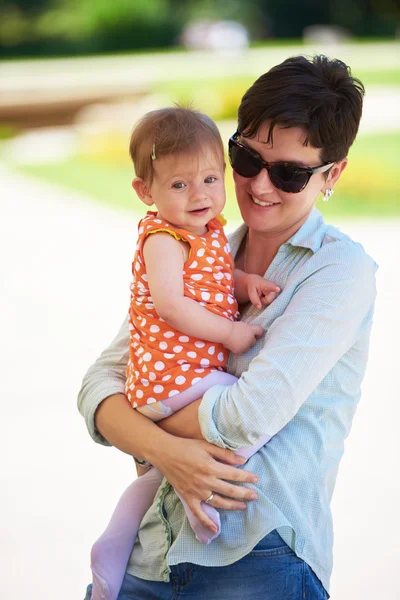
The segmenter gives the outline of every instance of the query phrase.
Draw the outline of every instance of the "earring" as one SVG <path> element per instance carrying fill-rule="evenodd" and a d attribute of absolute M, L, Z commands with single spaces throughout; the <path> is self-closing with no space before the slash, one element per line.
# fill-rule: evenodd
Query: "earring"
<path fill-rule="evenodd" d="M 333 189 L 327 189 L 324 194 L 323 196 L 323 200 L 324 202 L 328 202 L 331 196 L 333 195 L 334 191 Z"/>
<path fill-rule="evenodd" d="M 153 143 L 152 147 L 151 160 L 155 160 L 156 159 L 155 148 L 155 143 Z"/>

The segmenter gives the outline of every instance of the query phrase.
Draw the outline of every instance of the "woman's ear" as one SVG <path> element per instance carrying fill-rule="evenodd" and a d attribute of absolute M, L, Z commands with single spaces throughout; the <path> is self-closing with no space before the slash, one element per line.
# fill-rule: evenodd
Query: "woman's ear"
<path fill-rule="evenodd" d="M 139 198 L 148 206 L 152 206 L 154 203 L 151 194 L 151 190 L 149 185 L 145 183 L 143 179 L 139 177 L 135 177 L 132 182 L 132 186 Z"/>
<path fill-rule="evenodd" d="M 346 167 L 348 162 L 348 158 L 344 158 L 333 165 L 329 172 L 329 174 L 321 191 L 324 195 L 327 189 L 333 189 L 334 186 L 339 179 L 342 173 Z"/>

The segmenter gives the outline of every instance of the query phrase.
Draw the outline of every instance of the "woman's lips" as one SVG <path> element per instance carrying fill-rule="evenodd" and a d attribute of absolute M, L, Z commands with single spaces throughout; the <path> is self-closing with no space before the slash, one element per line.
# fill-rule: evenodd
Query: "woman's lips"
<path fill-rule="evenodd" d="M 280 204 L 278 203 L 268 202 L 264 202 L 253 196 L 251 196 L 253 203 L 264 208 L 269 208 L 276 205 L 276 204 Z"/>

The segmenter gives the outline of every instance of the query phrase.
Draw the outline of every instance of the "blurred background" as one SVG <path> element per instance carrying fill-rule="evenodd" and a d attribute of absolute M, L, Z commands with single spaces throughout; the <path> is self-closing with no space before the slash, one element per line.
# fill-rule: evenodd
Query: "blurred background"
<path fill-rule="evenodd" d="M 349 154 L 350 161 L 329 204 L 317 202 L 325 217 L 360 242 L 379 264 L 379 291 L 369 364 L 361 402 L 343 460 L 333 501 L 335 528 L 335 567 L 332 582 L 332 599 L 397 599 L 396 542 L 400 533 L 397 507 L 400 501 L 397 477 L 399 394 L 395 378 L 399 319 L 398 244 L 400 233 L 400 205 L 396 176 L 400 153 L 400 12 L 398 0 L 110 0 L 0 0 L 0 270 L 3 394 L 0 402 L 3 452 L 0 540 L 0 586 L 7 600 L 27 597 L 36 600 L 82 598 L 89 579 L 89 548 L 106 523 L 121 491 L 135 475 L 130 459 L 113 449 L 99 447 L 89 439 L 74 402 L 86 369 L 115 334 L 128 308 L 130 267 L 134 250 L 137 223 L 144 211 L 129 185 L 134 175 L 128 154 L 129 135 L 135 121 L 147 111 L 176 102 L 189 102 L 215 119 L 225 140 L 236 130 L 236 113 L 241 97 L 258 76 L 291 55 L 323 53 L 344 60 L 367 87 L 360 133 Z M 228 232 L 240 223 L 229 166 L 226 179 Z"/>

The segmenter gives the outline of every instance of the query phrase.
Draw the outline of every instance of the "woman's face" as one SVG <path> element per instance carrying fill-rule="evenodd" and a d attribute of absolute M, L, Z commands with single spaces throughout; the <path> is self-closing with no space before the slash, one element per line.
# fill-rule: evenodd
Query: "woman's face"
<path fill-rule="evenodd" d="M 347 163 L 347 158 L 333 165 L 327 179 L 321 174 L 316 174 L 311 177 L 306 187 L 300 193 L 287 193 L 278 189 L 273 185 L 265 168 L 256 176 L 251 178 L 245 178 L 233 171 L 237 199 L 243 220 L 252 230 L 269 235 L 289 238 L 304 223 L 313 207 L 320 192 L 333 187 Z M 321 165 L 320 149 L 304 145 L 306 134 L 303 129 L 295 127 L 286 129 L 281 128 L 277 125 L 273 131 L 273 145 L 267 143 L 269 127 L 267 123 L 261 126 L 255 138 L 240 138 L 240 142 L 259 154 L 265 162 L 288 162 L 305 167 L 315 167 Z"/>

